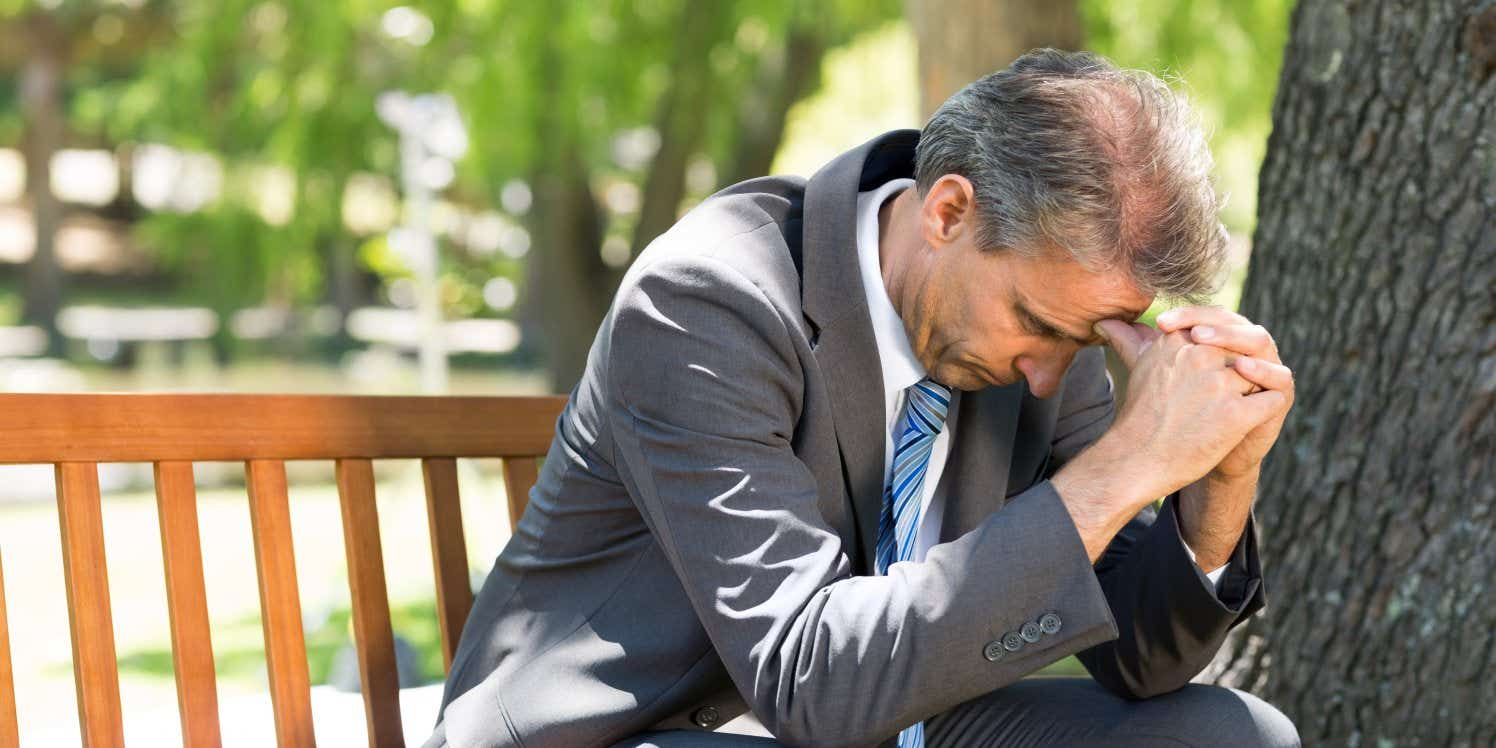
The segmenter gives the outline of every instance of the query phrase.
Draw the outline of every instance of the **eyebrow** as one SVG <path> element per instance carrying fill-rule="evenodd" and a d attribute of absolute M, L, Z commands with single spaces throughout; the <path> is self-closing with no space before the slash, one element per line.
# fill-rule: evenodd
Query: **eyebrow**
<path fill-rule="evenodd" d="M 1064 332 L 1054 325 L 1042 319 L 1026 307 L 1023 301 L 1015 299 L 1014 306 L 1024 325 L 1034 332 L 1047 337 L 1070 340 L 1082 346 L 1087 346 L 1093 343 L 1093 336 L 1081 337 Z"/>

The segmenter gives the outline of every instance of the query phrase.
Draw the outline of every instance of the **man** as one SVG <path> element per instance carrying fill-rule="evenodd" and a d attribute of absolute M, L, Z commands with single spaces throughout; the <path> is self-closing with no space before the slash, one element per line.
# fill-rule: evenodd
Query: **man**
<path fill-rule="evenodd" d="M 1232 313 L 1190 306 L 1160 317 L 1158 330 L 1134 322 L 1157 296 L 1191 298 L 1207 288 L 1224 254 L 1208 152 L 1186 106 L 1150 75 L 1120 72 L 1096 56 L 1039 50 L 954 95 L 921 131 L 891 132 L 839 157 L 810 179 L 763 177 L 712 196 L 649 247 L 627 273 L 564 414 L 528 509 L 479 594 L 450 672 L 433 746 L 783 745 L 1296 745 L 1294 727 L 1272 707 L 1241 691 L 1186 683 L 1209 661 L 1229 629 L 1264 604 L 1251 510 L 1258 467 L 1292 401 L 1293 385 L 1266 332 Z M 1103 336 L 1131 369 L 1125 405 L 1117 417 L 1100 347 Z M 1019 679 L 1069 654 L 1079 654 L 1092 679 Z M 715 731 L 730 720 L 763 738 Z"/>

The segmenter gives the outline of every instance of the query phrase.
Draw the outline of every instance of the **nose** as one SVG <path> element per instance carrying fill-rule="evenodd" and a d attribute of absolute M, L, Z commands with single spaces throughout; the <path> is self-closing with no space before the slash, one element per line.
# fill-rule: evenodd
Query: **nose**
<path fill-rule="evenodd" d="M 1057 392 L 1061 380 L 1069 362 L 1068 357 L 1051 361 L 1037 361 L 1028 357 L 1021 357 L 1015 361 L 1015 365 L 1023 375 L 1030 391 L 1037 397 L 1044 399 L 1051 397 Z"/>

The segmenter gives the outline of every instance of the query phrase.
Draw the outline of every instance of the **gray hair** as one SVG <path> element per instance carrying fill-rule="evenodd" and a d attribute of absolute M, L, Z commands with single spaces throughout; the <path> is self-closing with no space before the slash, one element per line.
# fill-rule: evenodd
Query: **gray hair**
<path fill-rule="evenodd" d="M 916 149 L 916 181 L 922 196 L 944 174 L 958 174 L 974 186 L 978 221 L 977 240 L 985 248 L 1036 255 L 1059 247 L 1093 271 L 1125 266 L 1141 291 L 1169 298 L 1197 300 L 1213 289 L 1226 255 L 1226 233 L 1218 218 L 1221 202 L 1211 182 L 1212 158 L 1203 132 L 1186 99 L 1153 74 L 1119 69 L 1100 55 L 1041 49 L 1024 54 L 1009 67 L 970 84 L 946 100 L 925 125 Z"/>

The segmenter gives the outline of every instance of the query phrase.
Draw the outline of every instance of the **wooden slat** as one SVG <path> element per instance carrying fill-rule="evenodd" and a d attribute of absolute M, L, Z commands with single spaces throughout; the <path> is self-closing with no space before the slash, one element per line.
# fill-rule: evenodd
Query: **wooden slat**
<path fill-rule="evenodd" d="M 372 463 L 366 459 L 343 459 L 336 462 L 336 478 L 339 491 L 352 606 L 355 640 L 370 746 L 403 746 L 403 732 L 401 727 L 398 677 L 380 540 Z"/>
<path fill-rule="evenodd" d="M 449 672 L 462 629 L 473 602 L 459 497 L 456 463 L 454 458 L 429 458 L 422 461 L 427 503 L 429 532 L 436 580 L 437 614 L 440 630 L 445 674 Z"/>
<path fill-rule="evenodd" d="M 193 467 L 190 462 L 157 462 L 154 467 L 155 481 L 167 592 L 170 625 L 183 743 L 189 746 L 220 746 L 221 742 L 214 663 L 204 581 Z"/>
<path fill-rule="evenodd" d="M 0 396 L 0 463 L 197 461 L 235 461 L 253 459 L 301 459 L 536 456 L 545 453 L 552 437 L 554 423 L 566 400 L 557 397 L 409 397 L 194 394 L 6 394 Z"/>
<path fill-rule="evenodd" d="M 8 621 L 5 601 L 3 564 L 0 564 L 0 746 L 19 746 L 19 735 L 13 676 L 13 669 L 9 642 Z"/>
<path fill-rule="evenodd" d="M 314 746 L 308 666 L 296 578 L 285 469 L 283 462 L 275 460 L 250 460 L 246 467 L 250 499 L 251 518 L 269 679 L 278 745 L 282 748 L 297 748 Z"/>
<path fill-rule="evenodd" d="M 528 503 L 529 492 L 536 482 L 538 474 L 538 460 L 532 457 L 515 457 L 503 459 L 503 471 L 509 510 L 511 529 L 516 527 Z"/>
<path fill-rule="evenodd" d="M 96 464 L 63 462 L 56 465 L 57 495 L 80 729 L 86 746 L 123 746 L 122 718 L 105 558 L 101 508 Z"/>

